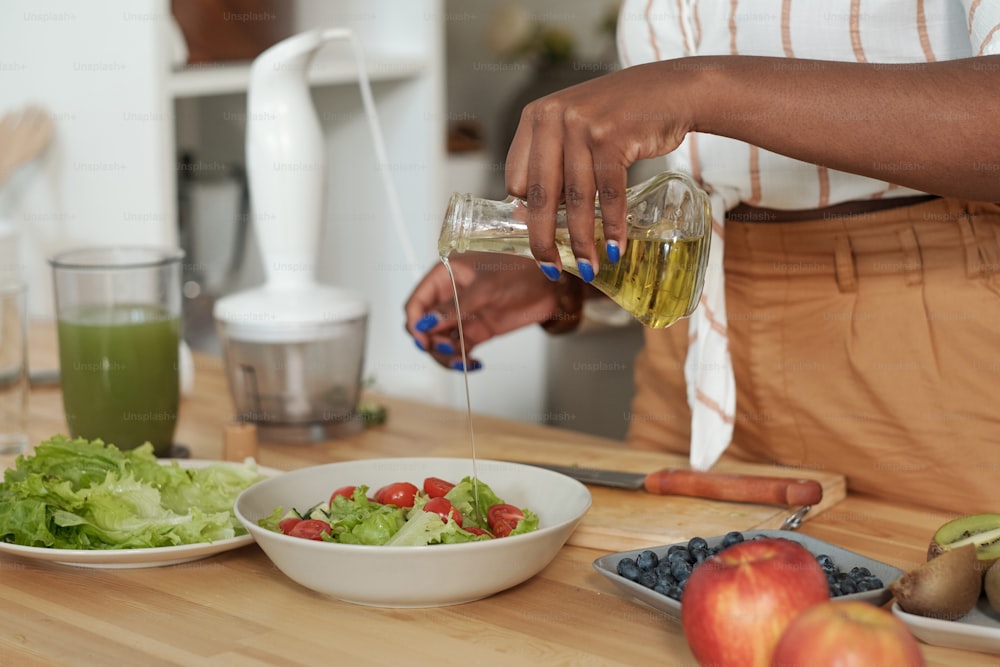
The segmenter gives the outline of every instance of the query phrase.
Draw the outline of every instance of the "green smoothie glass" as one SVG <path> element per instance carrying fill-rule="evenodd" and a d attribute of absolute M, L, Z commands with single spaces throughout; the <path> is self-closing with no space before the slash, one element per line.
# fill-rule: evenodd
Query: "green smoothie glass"
<path fill-rule="evenodd" d="M 179 352 L 181 337 L 181 264 L 184 254 L 180 249 L 145 247 L 91 247 L 59 253 L 48 260 L 52 267 L 60 363 L 60 376 L 66 420 L 71 436 L 102 440 L 121 449 L 131 449 L 150 441 L 158 457 L 170 457 L 180 397 Z"/>

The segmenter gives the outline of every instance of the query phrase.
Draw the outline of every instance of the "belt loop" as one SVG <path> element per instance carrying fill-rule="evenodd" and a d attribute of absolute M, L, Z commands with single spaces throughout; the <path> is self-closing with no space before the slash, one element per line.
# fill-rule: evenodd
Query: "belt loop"
<path fill-rule="evenodd" d="M 983 266 L 980 260 L 978 243 L 971 225 L 968 212 L 963 210 L 955 218 L 959 231 L 964 249 L 966 272 L 966 277 L 970 279 L 976 278 L 981 275 Z"/>
<path fill-rule="evenodd" d="M 834 261 L 838 285 L 841 292 L 849 293 L 857 291 L 857 278 L 852 249 L 849 237 L 845 235 L 843 236 L 837 235 L 834 240 Z"/>
<path fill-rule="evenodd" d="M 903 270 L 906 285 L 911 286 L 918 285 L 923 282 L 922 268 L 922 261 L 918 242 L 912 227 L 908 227 L 897 232 L 903 256 Z"/>

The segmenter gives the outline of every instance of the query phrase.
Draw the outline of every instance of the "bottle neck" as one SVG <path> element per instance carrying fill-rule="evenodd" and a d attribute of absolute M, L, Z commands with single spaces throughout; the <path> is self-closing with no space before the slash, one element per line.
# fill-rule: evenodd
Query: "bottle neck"
<path fill-rule="evenodd" d="M 527 240 L 527 208 L 522 200 L 511 198 L 499 201 L 482 198 L 467 194 L 455 193 L 451 198 L 447 207 L 438 242 L 438 249 L 440 257 L 446 257 L 453 252 L 462 253 L 472 250 L 498 251 L 491 244 L 497 240 L 520 236 Z"/>

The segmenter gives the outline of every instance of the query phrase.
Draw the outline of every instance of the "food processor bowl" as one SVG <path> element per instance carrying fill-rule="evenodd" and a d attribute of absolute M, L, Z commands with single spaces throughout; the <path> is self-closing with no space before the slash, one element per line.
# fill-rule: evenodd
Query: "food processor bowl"
<path fill-rule="evenodd" d="M 364 428 L 364 421 L 357 411 L 361 391 L 368 317 L 367 305 L 357 294 L 345 289 L 316 285 L 306 292 L 263 288 L 226 297 L 216 304 L 215 316 L 228 384 L 234 404 L 236 420 L 255 424 L 262 442 L 304 443 L 328 440 L 358 432 Z"/>

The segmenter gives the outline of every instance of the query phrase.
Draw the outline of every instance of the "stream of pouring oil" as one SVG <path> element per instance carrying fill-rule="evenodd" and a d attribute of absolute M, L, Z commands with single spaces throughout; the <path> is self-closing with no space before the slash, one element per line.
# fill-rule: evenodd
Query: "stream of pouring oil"
<path fill-rule="evenodd" d="M 485 524 L 484 517 L 480 505 L 477 468 L 476 463 L 477 459 L 469 383 L 468 359 L 466 351 L 462 318 L 456 282 L 453 271 L 448 260 L 447 256 L 441 256 L 441 260 L 447 270 L 452 286 L 455 309 L 463 369 L 464 384 L 466 400 L 467 420 L 471 450 L 473 488 L 476 516 L 481 524 Z"/>

